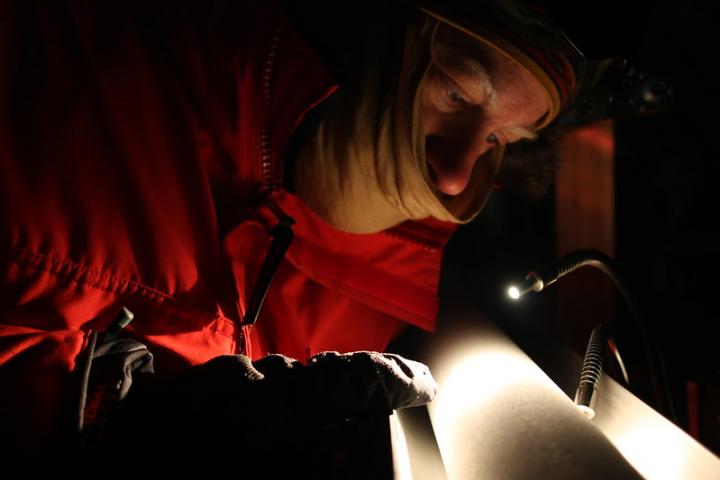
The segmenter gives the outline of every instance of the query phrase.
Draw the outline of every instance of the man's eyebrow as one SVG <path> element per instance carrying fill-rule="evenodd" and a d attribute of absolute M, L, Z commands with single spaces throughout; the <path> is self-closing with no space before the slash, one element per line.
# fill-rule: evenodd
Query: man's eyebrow
<path fill-rule="evenodd" d="M 469 74 L 468 77 L 472 82 L 480 86 L 484 91 L 490 105 L 494 105 L 497 100 L 497 93 L 487 69 L 476 59 L 468 57 L 465 57 L 460 61 L 465 64 L 464 69 Z"/>
<path fill-rule="evenodd" d="M 492 106 L 497 100 L 497 92 L 494 86 L 490 75 L 482 62 L 470 55 L 465 50 L 440 42 L 434 48 L 433 55 L 434 59 L 440 68 L 446 74 L 457 81 L 455 77 L 460 76 L 465 81 L 469 81 L 480 87 L 483 91 L 486 101 Z"/>

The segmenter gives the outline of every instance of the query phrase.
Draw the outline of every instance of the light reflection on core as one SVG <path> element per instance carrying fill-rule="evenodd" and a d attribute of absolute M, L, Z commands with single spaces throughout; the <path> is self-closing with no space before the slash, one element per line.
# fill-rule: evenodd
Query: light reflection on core
<path fill-rule="evenodd" d="M 681 478 L 687 478 L 688 473 L 688 465 L 694 458 L 694 443 L 682 438 L 680 430 L 675 434 L 669 431 L 668 421 L 652 411 L 639 411 L 634 415 L 627 415 L 623 423 L 618 422 L 614 426 L 614 431 L 605 431 L 626 459 L 638 469 L 646 478 L 675 480 Z"/>
<path fill-rule="evenodd" d="M 437 439 L 449 476 L 453 479 L 454 461 L 447 456 L 452 454 L 454 448 L 464 443 L 469 415 L 494 411 L 493 403 L 520 387 L 525 388 L 529 385 L 556 387 L 548 377 L 541 371 L 522 353 L 514 349 L 494 348 L 485 348 L 457 357 L 457 362 L 448 361 L 448 365 L 454 365 L 445 376 L 441 374 L 437 379 L 441 384 L 438 396 L 429 406 Z"/>

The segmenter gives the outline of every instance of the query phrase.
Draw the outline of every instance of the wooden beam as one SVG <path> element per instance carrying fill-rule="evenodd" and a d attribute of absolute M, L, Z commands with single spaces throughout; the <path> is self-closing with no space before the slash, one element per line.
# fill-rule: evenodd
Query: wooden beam
<path fill-rule="evenodd" d="M 565 134 L 558 142 L 559 159 L 555 184 L 556 230 L 556 252 L 558 256 L 579 248 L 593 248 L 613 257 L 615 249 L 615 205 L 614 142 L 613 123 L 609 121 L 578 128 Z M 585 268 L 558 282 L 558 298 L 557 326 L 562 335 L 579 351 L 586 344 L 593 326 L 598 323 L 610 320 L 614 311 L 615 289 L 610 279 L 598 270 Z"/>

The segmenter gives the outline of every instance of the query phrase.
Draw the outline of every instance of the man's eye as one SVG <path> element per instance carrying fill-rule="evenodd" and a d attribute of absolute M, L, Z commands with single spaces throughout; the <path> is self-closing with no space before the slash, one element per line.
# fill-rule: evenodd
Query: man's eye
<path fill-rule="evenodd" d="M 446 95 L 451 103 L 456 106 L 464 106 L 470 103 L 468 99 L 463 96 L 460 92 L 453 88 L 448 88 L 446 91 Z"/>
<path fill-rule="evenodd" d="M 433 73 L 435 86 L 434 90 L 436 97 L 437 106 L 443 110 L 453 111 L 463 109 L 471 105 L 471 101 L 462 90 L 460 86 L 446 72 L 439 68 L 436 68 Z"/>

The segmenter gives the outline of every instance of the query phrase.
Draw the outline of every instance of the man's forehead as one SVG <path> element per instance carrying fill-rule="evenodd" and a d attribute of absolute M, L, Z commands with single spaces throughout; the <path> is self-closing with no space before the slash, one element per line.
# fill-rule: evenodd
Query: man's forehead
<path fill-rule="evenodd" d="M 509 98 L 505 98 L 505 102 L 510 102 L 521 106 L 530 100 L 530 96 L 540 95 L 545 99 L 549 99 L 548 93 L 542 85 L 524 66 L 507 55 L 499 51 L 486 42 L 468 35 L 449 26 L 440 25 L 434 38 L 433 53 L 434 59 L 450 72 L 452 77 L 456 80 L 460 79 L 465 87 L 470 86 L 477 91 L 481 90 L 485 93 L 484 97 L 496 99 L 501 93 L 510 92 Z M 531 83 L 537 84 L 539 88 L 530 88 Z"/>
<path fill-rule="evenodd" d="M 475 62 L 480 65 L 491 77 L 496 76 L 501 72 L 517 71 L 517 68 L 524 68 L 522 64 L 506 53 L 501 51 L 488 42 L 479 38 L 471 36 L 466 33 L 448 25 L 440 25 L 435 36 L 433 48 L 456 55 L 456 61 L 468 64 Z"/>
<path fill-rule="evenodd" d="M 434 41 L 442 42 L 467 51 L 469 55 L 475 56 L 487 65 L 491 71 L 494 67 L 493 62 L 502 63 L 507 60 L 522 67 L 536 79 L 547 93 L 550 105 L 548 113 L 544 118 L 541 127 L 551 122 L 559 113 L 574 88 L 574 73 L 568 59 L 556 52 L 546 51 L 520 37 L 516 32 L 501 28 L 485 28 L 476 22 L 471 30 L 463 20 L 450 16 L 435 11 L 421 7 L 423 12 L 437 21 Z"/>

